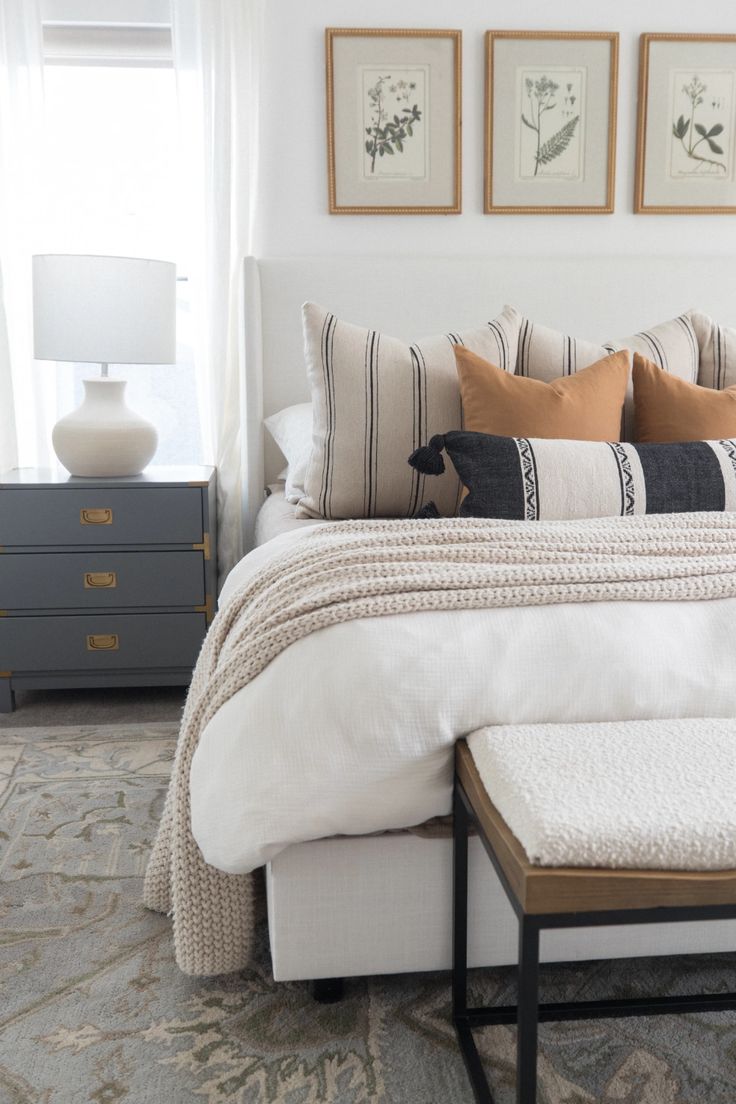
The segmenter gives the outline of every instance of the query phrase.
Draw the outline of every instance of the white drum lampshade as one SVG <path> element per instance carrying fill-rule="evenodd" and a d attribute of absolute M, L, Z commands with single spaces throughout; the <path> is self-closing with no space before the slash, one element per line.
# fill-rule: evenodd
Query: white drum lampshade
<path fill-rule="evenodd" d="M 126 405 L 124 380 L 108 378 L 108 364 L 173 364 L 176 359 L 176 266 L 170 262 L 136 258 L 81 255 L 39 255 L 33 257 L 34 354 L 36 359 L 101 364 L 101 377 L 84 380 L 85 399 L 79 408 L 57 422 L 51 438 L 59 461 L 75 476 L 126 476 L 140 473 L 153 457 L 157 444 L 156 428 Z"/>

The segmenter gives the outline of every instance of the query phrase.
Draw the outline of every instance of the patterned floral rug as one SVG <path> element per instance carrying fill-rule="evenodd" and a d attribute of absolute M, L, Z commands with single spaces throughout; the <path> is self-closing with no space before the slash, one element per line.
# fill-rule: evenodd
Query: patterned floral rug
<path fill-rule="evenodd" d="M 276 984 L 271 977 L 264 931 L 258 960 L 248 972 L 206 982 L 184 978 L 174 965 L 168 921 L 141 908 L 141 879 L 160 812 L 174 744 L 172 723 L 84 727 L 5 729 L 0 733 L 0 994 L 0 1103 L 5 1104 L 247 1104 L 461 1104 L 471 1098 L 449 1024 L 449 988 L 447 975 L 420 975 L 351 981 L 345 1001 L 329 1007 L 314 1004 L 304 983 Z M 723 1014 L 543 1026 L 540 1104 L 732 1104 L 736 1099 L 736 1014 Z M 545 997 L 553 1000 L 637 993 L 736 989 L 736 956 L 720 956 L 557 966 L 543 971 Z M 498 1027 L 478 1034 L 499 1104 L 513 1104 L 514 1031 Z M 513 971 L 475 972 L 474 1000 L 513 1001 Z"/>

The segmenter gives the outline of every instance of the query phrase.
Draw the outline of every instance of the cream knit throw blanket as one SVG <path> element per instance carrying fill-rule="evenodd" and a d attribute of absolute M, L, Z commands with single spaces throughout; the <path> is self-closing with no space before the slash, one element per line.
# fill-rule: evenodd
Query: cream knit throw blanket
<path fill-rule="evenodd" d="M 228 875 L 206 864 L 190 831 L 189 773 L 193 755 L 202 731 L 219 708 L 282 651 L 311 632 L 352 619 L 416 612 L 615 600 L 696 600 L 736 596 L 736 514 L 706 513 L 538 523 L 464 519 L 341 522 L 311 530 L 230 597 L 213 622 L 198 661 L 187 700 L 167 800 L 146 876 L 144 899 L 149 908 L 173 914 L 175 953 L 180 968 L 189 975 L 213 975 L 237 970 L 248 964 L 252 945 L 256 898 L 254 874 Z M 431 640 L 427 642 L 428 663 L 431 659 Z"/>

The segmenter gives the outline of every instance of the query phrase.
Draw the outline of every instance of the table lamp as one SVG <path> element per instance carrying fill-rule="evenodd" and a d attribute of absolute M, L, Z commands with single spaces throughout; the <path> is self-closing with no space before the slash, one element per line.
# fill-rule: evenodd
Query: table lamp
<path fill-rule="evenodd" d="M 173 364 L 176 359 L 176 267 L 172 262 L 124 257 L 55 254 L 33 256 L 34 357 L 41 360 L 100 363 L 101 376 L 83 379 L 84 400 L 78 408 L 58 421 L 52 432 L 53 447 L 59 460 L 72 475 L 104 477 L 138 475 L 151 460 L 157 447 L 157 431 L 151 423 L 134 412 L 125 402 L 126 381 L 108 377 L 108 364 Z"/>

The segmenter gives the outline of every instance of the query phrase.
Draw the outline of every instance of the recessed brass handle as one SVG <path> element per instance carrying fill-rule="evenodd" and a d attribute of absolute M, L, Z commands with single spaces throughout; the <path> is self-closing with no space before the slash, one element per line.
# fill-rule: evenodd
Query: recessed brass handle
<path fill-rule="evenodd" d="M 119 638 L 117 634 L 93 634 L 87 636 L 87 650 L 104 650 L 106 651 L 119 649 Z"/>
<path fill-rule="evenodd" d="M 117 576 L 115 572 L 89 572 L 84 574 L 84 589 L 116 588 L 117 584 Z"/>
<path fill-rule="evenodd" d="M 113 522 L 113 512 L 111 508 L 84 508 L 80 510 L 80 524 L 85 525 L 111 525 Z"/>

